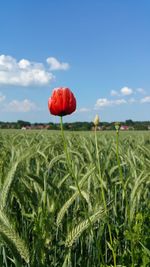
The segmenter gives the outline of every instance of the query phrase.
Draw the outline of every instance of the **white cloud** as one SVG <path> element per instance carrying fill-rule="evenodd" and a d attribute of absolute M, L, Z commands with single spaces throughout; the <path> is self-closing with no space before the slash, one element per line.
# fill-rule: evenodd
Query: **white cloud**
<path fill-rule="evenodd" d="M 24 59 L 20 60 L 18 64 L 21 70 L 22 69 L 28 69 L 31 65 L 31 64 L 28 60 Z"/>
<path fill-rule="evenodd" d="M 25 99 L 21 101 L 15 100 L 13 100 L 6 105 L 5 106 L 4 111 L 13 112 L 27 112 L 31 111 L 36 110 L 38 109 L 35 103 L 29 100 L 29 99 Z"/>
<path fill-rule="evenodd" d="M 131 98 L 127 101 L 130 103 L 131 103 L 131 104 L 136 102 L 136 99 L 135 98 Z"/>
<path fill-rule="evenodd" d="M 122 87 L 120 91 L 122 95 L 130 95 L 134 92 L 133 91 L 132 89 L 127 87 L 123 87 L 123 89 Z"/>
<path fill-rule="evenodd" d="M 142 88 L 137 88 L 136 90 L 138 93 L 145 94 L 147 92 Z"/>
<path fill-rule="evenodd" d="M 101 98 L 97 100 L 96 103 L 95 107 L 97 108 L 101 107 L 110 106 L 112 103 L 112 101 L 111 101 L 106 98 Z"/>
<path fill-rule="evenodd" d="M 118 92 L 115 90 L 111 90 L 111 93 L 109 93 L 113 96 L 118 96 Z"/>
<path fill-rule="evenodd" d="M 48 57 L 50 58 L 47 58 L 47 63 L 49 64 L 50 68 L 50 70 L 65 70 L 69 69 L 69 64 L 65 62 L 59 62 L 56 58 L 52 57 Z"/>
<path fill-rule="evenodd" d="M 142 95 L 146 94 L 146 90 L 142 88 L 133 89 L 125 86 L 126 87 L 121 88 L 119 91 L 115 90 L 111 90 L 110 95 L 113 96 L 119 97 L 124 96 L 129 96 L 133 94 L 134 94 L 134 95 L 139 93 L 140 94 L 144 94 Z M 131 100 L 130 102 L 132 102 Z"/>
<path fill-rule="evenodd" d="M 91 110 L 88 108 L 83 108 L 85 107 L 81 108 L 77 111 L 80 112 L 89 112 Z"/>
<path fill-rule="evenodd" d="M 120 91 L 113 90 L 112 89 L 110 93 L 112 97 L 113 96 L 117 96 L 115 97 L 119 96 L 117 97 L 122 96 L 127 96 L 133 94 L 133 89 L 129 88 L 125 86 L 126 87 L 121 88 Z"/>
<path fill-rule="evenodd" d="M 6 97 L 0 92 L 0 102 L 3 102 L 4 101 Z"/>
<path fill-rule="evenodd" d="M 118 100 L 112 101 L 112 104 L 117 105 L 126 104 L 128 102 L 124 99 L 116 99 Z"/>
<path fill-rule="evenodd" d="M 147 96 L 141 99 L 141 103 L 150 103 L 150 96 Z"/>
<path fill-rule="evenodd" d="M 0 55 L 0 71 L 11 71 L 15 68 L 16 70 L 17 66 L 17 63 L 15 59 L 13 57 L 4 55 Z"/>
<path fill-rule="evenodd" d="M 97 100 L 95 105 L 95 109 L 98 109 L 102 107 L 106 107 L 114 105 L 118 105 L 125 104 L 128 102 L 124 99 L 110 100 L 106 98 L 101 98 Z"/>
<path fill-rule="evenodd" d="M 27 86 L 34 85 L 41 86 L 46 85 L 53 81 L 55 77 L 51 72 L 51 70 L 57 69 L 64 70 L 68 69 L 69 65 L 68 63 L 60 63 L 57 59 L 53 58 L 48 58 L 47 61 L 50 65 L 50 69 L 46 68 L 46 67 L 43 63 L 35 62 L 30 61 L 26 59 L 22 59 L 18 61 L 14 58 L 12 56 L 4 55 L 0 55 L 0 85 L 6 85 L 23 86 Z M 49 59 L 53 59 L 52 61 Z"/>

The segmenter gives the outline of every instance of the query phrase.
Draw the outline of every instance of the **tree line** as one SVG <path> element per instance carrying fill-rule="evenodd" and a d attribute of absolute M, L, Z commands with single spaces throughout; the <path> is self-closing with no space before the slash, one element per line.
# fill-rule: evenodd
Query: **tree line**
<path fill-rule="evenodd" d="M 47 123 L 31 123 L 27 121 L 19 120 L 16 122 L 4 122 L 0 121 L 0 129 L 39 129 L 56 130 L 60 130 L 60 124 L 58 123 L 49 122 Z M 121 130 L 150 130 L 150 121 L 134 121 L 130 119 L 125 121 L 119 122 L 120 124 Z M 83 122 L 77 121 L 79 122 L 72 122 L 64 123 L 64 125 L 63 125 L 65 130 L 76 131 L 87 131 L 94 130 L 94 126 L 93 122 L 86 122 L 88 121 Z M 100 122 L 98 128 L 98 130 L 114 130 L 115 128 L 115 122 Z"/>

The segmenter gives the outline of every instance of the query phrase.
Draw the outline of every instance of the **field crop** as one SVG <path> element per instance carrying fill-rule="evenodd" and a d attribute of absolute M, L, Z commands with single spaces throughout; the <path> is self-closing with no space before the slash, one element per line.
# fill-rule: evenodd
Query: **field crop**
<path fill-rule="evenodd" d="M 142 132 L 120 133 L 118 142 L 116 132 L 96 132 L 77 133 L 69 132 L 65 133 L 65 144 L 60 132 L 46 131 L 11 131 L 1 130 L 0 135 L 0 267 L 49 267 L 102 267 L 107 266 L 146 267 L 150 266 L 150 134 Z"/>

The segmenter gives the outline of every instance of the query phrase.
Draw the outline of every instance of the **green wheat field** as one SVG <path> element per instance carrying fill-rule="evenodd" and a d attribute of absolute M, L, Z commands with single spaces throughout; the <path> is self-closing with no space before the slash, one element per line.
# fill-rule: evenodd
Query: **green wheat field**
<path fill-rule="evenodd" d="M 46 131 L 0 130 L 0 267 L 105 267 L 128 267 L 132 266 L 145 267 L 150 267 L 150 132 L 120 132 L 118 141 L 116 132 L 69 132 L 64 132 L 65 144 L 60 131 Z"/>

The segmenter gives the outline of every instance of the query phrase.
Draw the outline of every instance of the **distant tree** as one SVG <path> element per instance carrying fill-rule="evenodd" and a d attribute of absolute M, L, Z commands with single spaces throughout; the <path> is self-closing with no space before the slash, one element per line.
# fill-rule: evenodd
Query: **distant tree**
<path fill-rule="evenodd" d="M 19 120 L 17 122 L 18 128 L 21 128 L 25 126 L 31 126 L 31 123 L 27 121 Z"/>
<path fill-rule="evenodd" d="M 133 126 L 134 124 L 134 122 L 130 119 L 128 120 L 126 120 L 125 123 L 127 126 Z"/>

